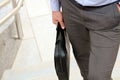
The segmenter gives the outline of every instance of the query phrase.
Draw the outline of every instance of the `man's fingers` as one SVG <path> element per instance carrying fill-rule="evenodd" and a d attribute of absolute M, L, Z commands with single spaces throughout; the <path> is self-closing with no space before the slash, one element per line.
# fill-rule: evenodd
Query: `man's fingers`
<path fill-rule="evenodd" d="M 62 16 L 62 13 L 59 11 L 53 11 L 52 14 L 52 19 L 54 24 L 57 25 L 58 23 L 59 22 L 61 26 L 62 30 L 63 29 L 65 28 Z"/>
<path fill-rule="evenodd" d="M 63 21 L 58 22 L 60 23 L 62 29 L 65 29 L 65 26 Z"/>
<path fill-rule="evenodd" d="M 63 21 L 61 21 L 53 20 L 53 22 L 56 26 L 57 25 L 59 21 L 60 24 L 62 29 L 65 29 L 65 26 Z"/>
<path fill-rule="evenodd" d="M 57 20 L 53 20 L 53 22 L 56 26 L 58 23 L 58 21 Z"/>

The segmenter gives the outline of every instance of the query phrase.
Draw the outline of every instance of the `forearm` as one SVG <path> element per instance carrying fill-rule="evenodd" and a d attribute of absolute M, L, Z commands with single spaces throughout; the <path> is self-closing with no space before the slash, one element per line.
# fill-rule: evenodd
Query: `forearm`
<path fill-rule="evenodd" d="M 60 11 L 60 9 L 61 5 L 59 0 L 50 0 L 50 3 L 52 11 Z"/>

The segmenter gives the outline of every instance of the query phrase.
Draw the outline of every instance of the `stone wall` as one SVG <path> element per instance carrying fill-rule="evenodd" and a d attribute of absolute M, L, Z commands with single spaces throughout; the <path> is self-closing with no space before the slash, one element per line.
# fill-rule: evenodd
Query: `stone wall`
<path fill-rule="evenodd" d="M 6 69 L 10 69 L 12 67 L 12 63 L 13 64 L 18 50 L 21 42 L 21 40 L 17 39 L 17 33 L 15 24 L 12 23 L 11 25 L 0 34 L 0 78 L 1 78 L 3 73 Z"/>

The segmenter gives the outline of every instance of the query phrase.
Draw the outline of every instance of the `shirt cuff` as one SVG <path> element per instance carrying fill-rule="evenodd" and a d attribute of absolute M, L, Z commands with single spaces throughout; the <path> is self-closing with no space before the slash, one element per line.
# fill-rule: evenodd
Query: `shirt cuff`
<path fill-rule="evenodd" d="M 60 4 L 59 0 L 51 0 L 50 3 L 52 11 L 60 11 L 61 4 Z"/>

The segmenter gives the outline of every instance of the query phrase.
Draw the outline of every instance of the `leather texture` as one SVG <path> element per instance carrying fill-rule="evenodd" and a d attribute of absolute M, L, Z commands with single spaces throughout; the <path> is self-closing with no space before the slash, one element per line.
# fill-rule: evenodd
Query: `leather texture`
<path fill-rule="evenodd" d="M 66 30 L 63 30 L 58 22 L 57 31 L 56 42 L 55 46 L 54 59 L 56 73 L 58 77 L 59 80 L 69 80 L 69 73 L 70 59 L 70 53 L 69 40 L 67 35 Z"/>

